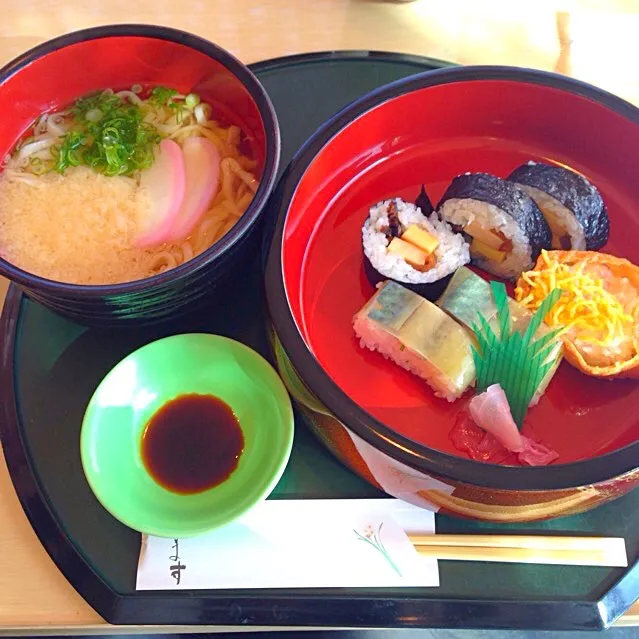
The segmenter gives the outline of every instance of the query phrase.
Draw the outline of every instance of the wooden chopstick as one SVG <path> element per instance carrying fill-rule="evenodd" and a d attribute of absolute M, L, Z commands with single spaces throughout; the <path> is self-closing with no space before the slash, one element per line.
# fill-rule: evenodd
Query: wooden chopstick
<path fill-rule="evenodd" d="M 625 548 L 624 538 L 591 537 L 563 536 L 512 535 L 438 534 L 426 535 L 409 534 L 409 538 L 413 545 L 442 546 L 484 547 L 499 548 L 530 548 L 556 550 L 591 550 L 606 549 L 619 546 Z"/>
<path fill-rule="evenodd" d="M 445 560 L 497 562 L 508 562 L 594 566 L 627 567 L 627 559 L 624 538 L 495 535 L 408 535 L 419 555 Z"/>

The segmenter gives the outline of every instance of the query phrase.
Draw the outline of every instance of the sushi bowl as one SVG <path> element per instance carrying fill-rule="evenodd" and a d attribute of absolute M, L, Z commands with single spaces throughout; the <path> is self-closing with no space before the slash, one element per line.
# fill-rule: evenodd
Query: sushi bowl
<path fill-rule="evenodd" d="M 434 210 L 429 230 L 443 218 L 454 233 L 463 233 L 470 246 L 449 272 L 441 273 L 430 292 L 400 281 L 401 294 L 430 316 L 432 326 L 455 319 L 455 336 L 463 319 L 444 303 L 452 289 L 459 302 L 460 279 L 473 277 L 491 294 L 486 280 L 507 281 L 512 304 L 517 280 L 490 261 L 491 252 L 473 254 L 474 237 L 446 203 L 475 200 L 474 205 L 508 211 L 523 239 L 510 235 L 510 251 L 519 250 L 519 264 L 500 259 L 515 272 L 538 268 L 542 256 L 590 255 L 598 250 L 632 269 L 639 260 L 637 245 L 639 189 L 631 170 L 639 158 L 639 110 L 617 97 L 578 81 L 545 72 L 506 67 L 460 67 L 429 72 L 390 84 L 349 105 L 318 130 L 296 156 L 273 195 L 278 218 L 267 259 L 266 280 L 273 349 L 281 375 L 311 429 L 341 461 L 373 485 L 394 496 L 432 510 L 473 519 L 501 522 L 534 521 L 582 512 L 624 494 L 639 484 L 639 420 L 636 415 L 639 387 L 635 380 L 577 368 L 572 358 L 556 359 L 527 409 L 533 438 L 554 453 L 539 466 L 508 455 L 481 457 L 460 444 L 454 432 L 474 390 L 468 379 L 447 398 L 433 391 L 433 383 L 397 365 L 397 353 L 366 343 L 353 318 L 382 307 L 382 295 L 395 285 L 391 272 L 372 278 L 363 228 L 382 203 L 385 208 L 384 231 L 392 243 L 391 208 L 415 202 L 426 215 Z M 577 180 L 590 200 L 576 205 L 538 178 L 536 166 L 565 171 L 566 180 Z M 549 206 L 527 186 L 545 191 L 564 222 L 551 224 Z M 505 192 L 480 194 L 490 179 L 494 175 Z M 464 308 L 481 308 L 487 299 L 461 298 Z M 445 348 L 439 371 L 451 364 Z"/>
<path fill-rule="evenodd" d="M 264 208 L 274 185 L 280 158 L 280 132 L 273 105 L 255 74 L 229 52 L 198 36 L 166 27 L 147 25 L 110 25 L 73 32 L 47 42 L 21 55 L 0 70 L 0 102 L 6 115 L 0 126 L 0 146 L 7 170 L 32 141 L 45 145 L 28 159 L 39 169 L 45 161 L 46 175 L 26 175 L 27 182 L 83 169 L 88 173 L 106 154 L 106 162 L 114 164 L 97 177 L 138 180 L 148 166 L 138 147 L 117 144 L 135 118 L 145 118 L 138 128 L 138 139 L 148 139 L 156 146 L 143 152 L 155 159 L 150 167 L 169 167 L 146 181 L 151 196 L 151 214 L 139 222 L 141 232 L 125 241 L 122 254 L 130 255 L 132 264 L 139 263 L 149 251 L 156 251 L 158 260 L 141 274 L 126 271 L 125 262 L 111 257 L 111 265 L 123 271 L 107 281 L 84 272 L 88 263 L 99 277 L 102 246 L 112 246 L 91 236 L 90 229 L 100 226 L 99 198 L 94 190 L 87 190 L 84 200 L 96 214 L 96 219 L 77 225 L 87 214 L 76 200 L 69 218 L 53 225 L 48 237 L 36 221 L 19 234 L 5 223 L 0 254 L 0 273 L 34 299 L 58 313 L 83 325 L 114 326 L 157 323 L 197 312 L 235 282 L 253 261 L 261 235 Z M 234 212 L 238 220 L 228 219 L 218 237 L 193 250 L 193 228 L 178 229 L 178 216 L 190 225 L 192 213 L 199 217 L 198 233 L 207 222 L 199 214 L 216 204 L 205 193 L 208 184 L 221 184 L 225 178 L 225 147 L 231 138 L 218 144 L 210 139 L 228 136 L 234 127 L 235 146 L 250 165 L 250 200 Z M 105 152 L 91 143 L 93 134 L 84 137 L 78 152 L 65 153 L 68 132 L 52 141 L 45 139 L 48 134 L 61 135 L 55 127 L 75 126 L 84 112 L 89 123 L 99 127 L 109 113 L 125 116 L 136 109 L 142 98 L 163 111 L 169 124 L 150 122 L 143 113 L 108 120 L 125 123 L 114 135 L 104 128 Z M 204 126 L 203 136 L 188 138 L 200 143 L 188 159 L 182 139 L 177 145 L 174 130 L 189 123 L 183 115 Z M 96 98 L 113 108 L 113 92 L 122 99 L 113 112 L 101 107 L 87 110 L 80 104 Z M 125 154 L 132 163 L 132 174 L 121 172 L 128 166 L 109 159 L 108 147 Z M 65 277 L 30 267 L 62 262 Z M 29 216 L 39 214 L 55 199 L 45 197 L 28 211 Z M 48 253 L 30 247 L 24 238 L 32 237 L 35 247 L 45 246 Z M 53 170 L 41 153 L 49 153 L 56 165 Z M 162 251 L 174 241 L 179 253 Z M 2 206 L 8 211 L 15 200 L 6 198 Z M 57 229 L 64 227 L 66 241 L 56 236 Z M 18 244 L 27 257 L 17 262 Z M 87 233 L 87 249 L 83 255 L 82 233 Z M 237 174 L 249 175 L 245 169 L 235 164 Z M 46 263 L 39 258 L 45 254 L 52 258 Z M 51 142 L 56 153 L 46 151 Z M 62 158 L 72 157 L 65 167 Z"/>

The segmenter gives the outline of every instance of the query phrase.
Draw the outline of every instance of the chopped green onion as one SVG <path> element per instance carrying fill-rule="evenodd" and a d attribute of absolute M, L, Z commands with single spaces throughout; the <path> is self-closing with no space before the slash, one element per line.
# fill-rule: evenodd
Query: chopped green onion
<path fill-rule="evenodd" d="M 85 143 L 86 139 L 84 134 L 78 131 L 73 131 L 62 137 L 62 142 L 54 169 L 60 173 L 63 173 L 65 169 L 71 166 L 78 166 L 80 163 L 80 155 L 78 151 Z"/>
<path fill-rule="evenodd" d="M 148 100 L 157 106 L 167 106 L 171 104 L 173 96 L 178 94 L 177 90 L 161 86 L 157 86 L 152 90 L 150 96 Z"/>
<path fill-rule="evenodd" d="M 61 173 L 68 167 L 83 164 L 109 176 L 122 175 L 131 175 L 135 172 L 149 167 L 153 163 L 153 147 L 160 142 L 161 136 L 155 127 L 143 121 L 143 110 L 138 106 L 122 100 L 112 92 L 104 91 L 79 99 L 73 106 L 71 110 L 73 130 L 61 138 L 61 144 L 50 148 L 56 163 L 54 169 Z"/>
<path fill-rule="evenodd" d="M 194 93 L 190 93 L 186 96 L 185 101 L 185 105 L 190 109 L 192 109 L 200 103 L 200 96 Z"/>
<path fill-rule="evenodd" d="M 103 118 L 103 114 L 101 110 L 97 108 L 93 108 L 86 112 L 85 118 L 89 121 L 92 122 L 97 122 Z"/>
<path fill-rule="evenodd" d="M 65 133 L 59 136 L 50 148 L 51 159 L 31 163 L 31 169 L 34 173 L 52 170 L 62 173 L 69 167 L 82 165 L 90 167 L 107 176 L 128 176 L 150 167 L 154 161 L 154 150 L 163 137 L 156 126 L 149 121 L 148 103 L 157 107 L 170 109 L 175 115 L 175 121 L 180 124 L 186 117 L 195 117 L 195 121 L 205 120 L 211 110 L 209 105 L 202 103 L 198 94 L 190 93 L 185 96 L 168 87 L 159 86 L 152 89 L 147 100 L 136 104 L 122 98 L 109 89 L 82 97 L 64 112 Z M 133 85 L 130 89 L 135 93 L 143 92 L 142 85 Z M 23 139 L 18 148 L 22 148 L 27 141 Z"/>
<path fill-rule="evenodd" d="M 37 175 L 41 175 L 47 172 L 48 168 L 42 159 L 38 157 L 31 157 L 29 161 L 30 167 L 31 172 Z"/>

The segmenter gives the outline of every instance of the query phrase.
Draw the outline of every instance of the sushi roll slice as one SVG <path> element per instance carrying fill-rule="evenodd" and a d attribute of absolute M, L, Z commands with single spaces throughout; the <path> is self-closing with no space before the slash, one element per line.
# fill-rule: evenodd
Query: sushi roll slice
<path fill-rule="evenodd" d="M 471 338 L 475 341 L 474 326 L 478 324 L 480 313 L 494 330 L 498 331 L 497 307 L 494 301 L 489 282 L 464 266 L 455 273 L 441 297 L 437 301 L 437 306 L 447 313 L 470 332 Z M 530 406 L 534 406 L 542 396 L 557 370 L 563 358 L 563 348 L 561 340 L 557 340 L 556 344 L 549 355 L 548 361 L 553 361 L 552 366 L 543 379 L 531 401 Z M 532 312 L 513 299 L 509 297 L 509 306 L 512 330 L 517 331 L 523 334 L 526 330 L 532 318 Z M 539 339 L 553 330 L 543 322 L 535 334 Z"/>
<path fill-rule="evenodd" d="M 416 206 L 401 199 L 397 198 L 378 203 L 372 207 L 362 229 L 362 236 L 365 272 L 371 284 L 375 285 L 389 278 L 430 299 L 435 299 L 440 295 L 454 271 L 470 261 L 469 245 L 462 235 L 454 232 L 448 224 L 440 220 L 434 213 L 427 217 Z"/>
<path fill-rule="evenodd" d="M 594 185 L 580 175 L 566 168 L 532 161 L 515 169 L 508 178 L 527 192 L 535 201 L 545 217 L 552 232 L 551 248 L 565 250 L 596 250 L 605 245 L 609 235 L 609 217 L 601 195 Z"/>
<path fill-rule="evenodd" d="M 452 225 L 454 230 L 462 231 L 471 238 L 470 253 L 473 262 L 483 269 L 503 278 L 514 279 L 532 266 L 543 248 L 549 248 L 551 240 L 550 228 L 534 200 L 528 194 L 513 183 L 488 174 L 480 173 L 468 173 L 455 177 L 437 206 L 439 217 Z"/>
<path fill-rule="evenodd" d="M 470 337 L 464 329 L 434 304 L 408 289 L 392 281 L 387 281 L 355 316 L 353 324 L 355 333 L 359 338 L 361 346 L 380 353 L 388 359 L 425 380 L 437 396 L 453 402 L 475 381 L 475 369 L 472 354 Z"/>

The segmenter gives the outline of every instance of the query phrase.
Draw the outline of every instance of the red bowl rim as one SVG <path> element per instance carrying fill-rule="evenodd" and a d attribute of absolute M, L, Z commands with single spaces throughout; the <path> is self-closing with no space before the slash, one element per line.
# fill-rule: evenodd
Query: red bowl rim
<path fill-rule="evenodd" d="M 280 179 L 271 204 L 272 210 L 278 213 L 266 262 L 266 294 L 270 316 L 278 337 L 300 376 L 318 398 L 347 428 L 376 448 L 397 461 L 422 472 L 477 486 L 506 490 L 557 490 L 575 488 L 611 480 L 639 468 L 639 441 L 601 456 L 580 461 L 541 467 L 517 467 L 483 463 L 455 456 L 420 444 L 399 434 L 372 416 L 346 395 L 332 380 L 307 347 L 290 309 L 283 279 L 282 258 L 283 231 L 291 202 L 306 171 L 319 152 L 341 131 L 373 108 L 409 92 L 446 83 L 498 80 L 546 86 L 584 97 L 596 102 L 639 126 L 639 109 L 623 99 L 587 83 L 553 73 L 524 68 L 504 66 L 459 66 L 424 72 L 388 84 L 351 103 L 320 127 L 297 153 Z"/>
<path fill-rule="evenodd" d="M 260 217 L 272 192 L 278 173 L 281 151 L 280 127 L 274 107 L 263 85 L 248 67 L 228 51 L 205 39 L 185 31 L 164 26 L 145 24 L 113 24 L 74 31 L 47 41 L 23 53 L 0 69 L 0 91 L 5 81 L 35 61 L 59 49 L 91 40 L 122 37 L 138 37 L 163 40 L 180 44 L 200 52 L 223 65 L 245 86 L 257 106 L 265 131 L 266 149 L 262 178 L 252 202 L 235 226 L 222 238 L 203 253 L 168 271 L 148 278 L 110 285 L 84 285 L 61 282 L 38 276 L 15 266 L 0 256 L 0 274 L 17 284 L 49 294 L 98 298 L 141 291 L 166 284 L 198 271 L 222 257 L 247 235 Z"/>

